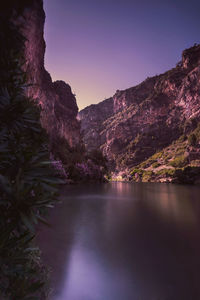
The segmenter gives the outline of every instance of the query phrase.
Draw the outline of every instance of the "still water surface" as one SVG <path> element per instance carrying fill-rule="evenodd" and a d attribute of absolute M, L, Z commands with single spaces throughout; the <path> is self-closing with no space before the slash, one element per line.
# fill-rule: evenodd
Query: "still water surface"
<path fill-rule="evenodd" d="M 52 228 L 41 228 L 38 238 L 43 254 L 44 261 L 52 268 L 51 278 L 53 290 L 51 300 L 196 300 L 200 300 L 200 188 L 191 186 L 181 186 L 161 184 L 129 183 L 119 183 L 99 184 L 66 187 L 62 193 L 62 203 L 57 205 L 55 209 L 51 211 L 49 218 Z"/>

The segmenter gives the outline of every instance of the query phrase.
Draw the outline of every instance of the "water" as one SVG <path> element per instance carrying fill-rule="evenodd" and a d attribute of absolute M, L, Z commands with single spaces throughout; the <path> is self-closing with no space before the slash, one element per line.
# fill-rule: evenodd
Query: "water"
<path fill-rule="evenodd" d="M 52 269 L 51 279 L 53 290 L 51 300 L 196 300 L 200 299 L 200 187 L 139 183 L 118 183 L 66 187 L 62 193 L 63 203 L 58 205 L 50 214 L 49 221 L 53 224 L 51 228 L 41 228 L 38 239 L 43 253 L 44 260 Z"/>

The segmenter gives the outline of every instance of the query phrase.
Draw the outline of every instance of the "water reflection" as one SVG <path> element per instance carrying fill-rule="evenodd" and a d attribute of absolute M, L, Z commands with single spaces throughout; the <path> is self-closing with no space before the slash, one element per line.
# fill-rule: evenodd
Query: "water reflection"
<path fill-rule="evenodd" d="M 54 290 L 51 300 L 166 300 L 193 300 L 200 299 L 200 289 L 199 285 L 200 271 L 200 257 L 199 214 L 200 210 L 199 193 L 200 189 L 196 187 L 168 185 L 162 184 L 136 184 L 119 182 L 110 184 L 67 187 L 63 192 L 63 203 L 53 210 L 50 216 L 51 229 L 43 228 L 38 237 L 43 253 L 45 261 L 52 267 L 52 283 Z"/>

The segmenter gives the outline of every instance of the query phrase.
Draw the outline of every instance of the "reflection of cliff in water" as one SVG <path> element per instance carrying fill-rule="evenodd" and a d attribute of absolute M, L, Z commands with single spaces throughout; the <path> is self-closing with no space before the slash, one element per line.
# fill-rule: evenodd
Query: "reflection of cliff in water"
<path fill-rule="evenodd" d="M 48 219 L 51 226 L 49 227 L 43 225 L 39 227 L 37 238 L 42 254 L 42 258 L 47 267 L 49 266 L 50 270 L 50 283 L 53 288 L 53 295 L 56 295 L 58 291 L 62 288 L 66 270 L 70 255 L 71 249 L 75 235 L 74 230 L 74 226 L 76 222 L 76 217 L 78 214 L 80 208 L 69 198 L 67 200 L 57 204 L 55 208 L 49 211 L 49 217 Z"/>
<path fill-rule="evenodd" d="M 117 191 L 117 194 L 122 196 L 125 201 L 127 193 L 129 199 L 130 192 L 134 192 L 134 201 L 145 201 L 145 206 L 149 206 L 156 216 L 161 217 L 161 218 L 165 217 L 171 222 L 186 223 L 191 225 L 198 221 L 197 217 L 196 204 L 198 207 L 198 201 L 195 197 L 199 190 L 199 188 L 197 187 L 188 188 L 188 186 L 172 185 L 167 184 L 159 185 L 158 189 L 158 185 L 149 183 L 139 183 L 134 185 L 129 183 L 118 182 L 120 183 L 112 183 L 115 187 Z M 192 200 L 191 202 L 188 202 L 188 198 Z"/>

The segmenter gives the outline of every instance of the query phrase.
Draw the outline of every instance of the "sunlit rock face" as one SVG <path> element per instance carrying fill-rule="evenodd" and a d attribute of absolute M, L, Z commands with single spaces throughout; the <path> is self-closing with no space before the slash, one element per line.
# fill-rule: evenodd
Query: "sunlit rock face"
<path fill-rule="evenodd" d="M 185 50 L 182 55 L 182 61 L 178 63 L 176 67 L 163 74 L 147 79 L 137 86 L 121 91 L 117 91 L 113 97 L 96 105 L 92 105 L 80 111 L 79 116 L 84 141 L 88 149 L 96 147 L 100 147 L 109 160 L 111 167 L 120 170 L 136 165 L 151 156 L 152 154 L 170 144 L 182 134 L 187 133 L 194 129 L 200 118 L 200 44 Z"/>
<path fill-rule="evenodd" d="M 80 126 L 78 120 L 76 119 L 78 110 L 75 97 L 73 94 L 69 85 L 62 81 L 52 82 L 51 76 L 45 69 L 44 65 L 45 43 L 43 33 L 44 35 L 44 30 L 45 14 L 43 8 L 43 0 L 30 0 L 28 1 L 21 1 L 20 15 L 15 20 L 26 39 L 25 48 L 25 56 L 26 64 L 25 69 L 27 73 L 28 82 L 32 85 L 28 89 L 28 96 L 35 99 L 42 106 L 41 121 L 43 126 L 47 131 L 50 137 L 55 140 L 61 138 L 67 139 L 70 146 L 76 146 L 80 141 Z"/>

